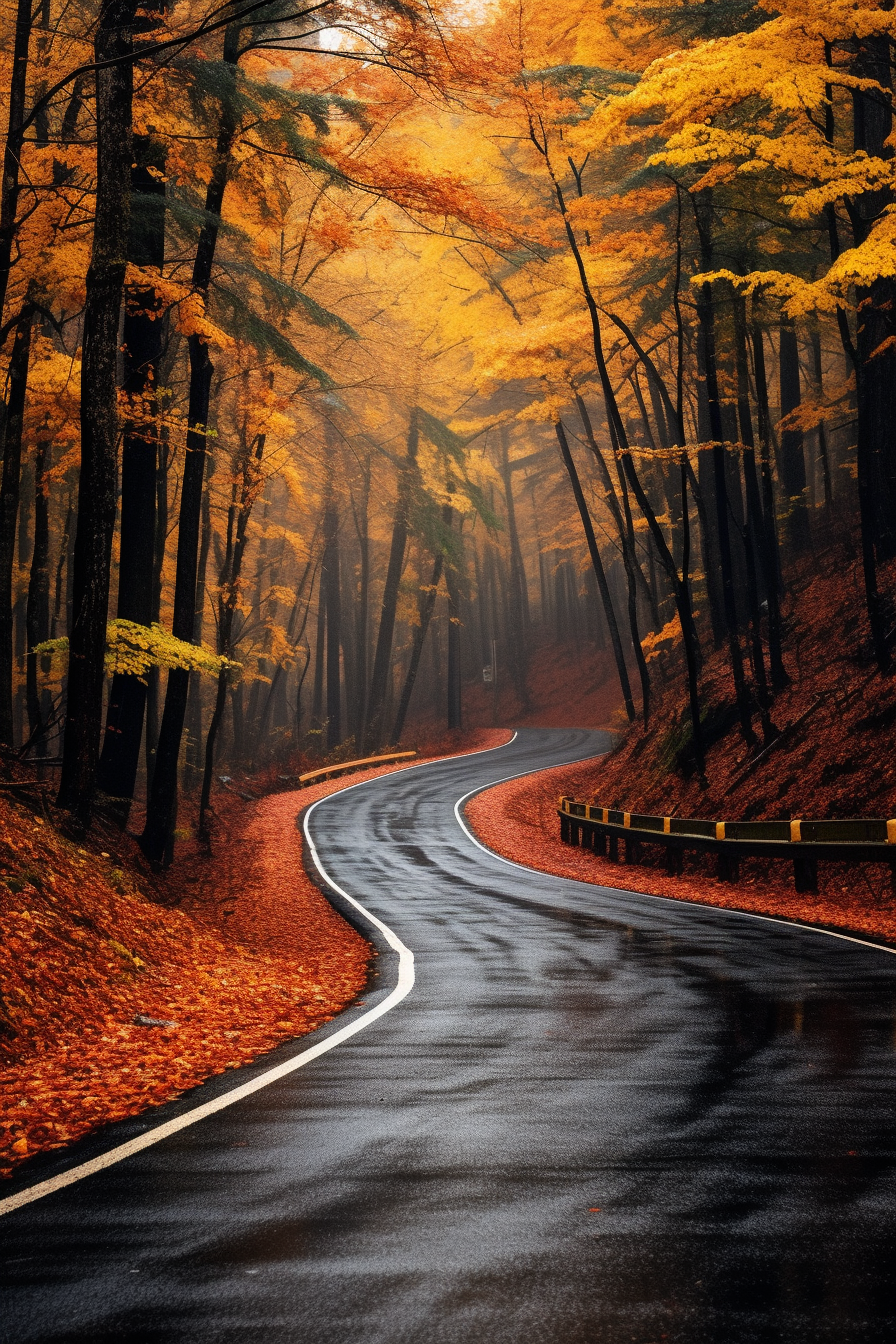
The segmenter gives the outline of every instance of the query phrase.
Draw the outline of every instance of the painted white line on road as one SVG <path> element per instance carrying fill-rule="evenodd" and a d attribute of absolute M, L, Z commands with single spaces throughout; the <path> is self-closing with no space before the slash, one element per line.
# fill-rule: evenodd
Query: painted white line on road
<path fill-rule="evenodd" d="M 398 978 L 394 989 L 381 1003 L 341 1029 L 290 1059 L 226 1093 L 111 1149 L 106 1153 L 0 1200 L 0 1216 L 33 1202 L 108 1168 L 248 1097 L 294 1072 L 352 1037 L 391 1010 L 407 996 L 414 984 L 414 955 L 391 929 L 339 886 L 325 870 L 308 829 L 308 819 L 319 804 L 333 797 L 335 793 L 318 800 L 308 808 L 303 821 L 303 830 L 314 863 L 325 882 L 376 927 L 399 956 Z M 337 791 L 339 794 L 377 782 L 384 776 L 375 776 Z M 496 747 L 463 754 L 471 756 L 502 749 L 512 744 L 518 735 L 515 731 L 510 740 Z M 438 763 L 434 760 L 421 762 L 394 773 Z"/>
<path fill-rule="evenodd" d="M 896 956 L 896 948 L 890 947 L 820 927 L 786 919 L 767 916 L 727 907 L 716 906 L 694 901 L 639 892 L 625 888 L 611 888 L 570 877 L 562 877 L 562 880 L 573 882 L 586 887 L 596 887 L 603 891 L 621 891 L 626 894 L 664 902 L 679 906 L 690 906 L 697 910 L 733 915 L 823 935 Z M 491 858 L 530 874 L 561 877 L 508 859 L 481 843 L 472 832 L 463 819 L 462 809 L 465 802 L 473 796 L 501 784 L 538 771 L 525 771 L 469 791 L 456 802 L 454 811 L 457 822 L 469 840 Z"/>

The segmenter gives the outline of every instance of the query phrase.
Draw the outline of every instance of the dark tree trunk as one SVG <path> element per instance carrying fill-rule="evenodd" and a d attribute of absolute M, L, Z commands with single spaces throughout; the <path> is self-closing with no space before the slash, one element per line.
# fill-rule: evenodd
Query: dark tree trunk
<path fill-rule="evenodd" d="M 117 617 L 147 626 L 152 623 L 158 429 L 153 401 L 147 417 L 129 421 L 125 426 L 122 452 L 119 583 Z M 116 672 L 110 689 L 105 735 L 97 776 L 98 788 L 108 796 L 113 814 L 122 828 L 126 825 L 137 775 L 147 693 L 146 679 Z M 135 162 L 131 170 L 131 192 L 140 195 L 140 203 L 132 207 L 128 258 L 141 267 L 161 270 L 164 264 L 165 184 L 149 169 L 164 170 L 165 152 L 159 144 L 141 136 L 134 141 Z M 158 300 L 154 289 L 142 286 L 129 289 L 125 296 L 123 392 L 133 397 L 152 397 L 158 378 L 164 338 L 164 323 L 158 311 Z"/>
<path fill-rule="evenodd" d="M 746 348 L 745 325 L 742 300 L 735 299 L 735 353 L 737 374 L 739 437 L 743 445 L 742 462 L 746 500 L 746 516 L 743 523 L 742 536 L 747 564 L 746 591 L 751 633 L 751 659 L 760 710 L 763 736 L 766 745 L 778 733 L 771 721 L 770 712 L 771 699 L 766 672 L 761 630 L 760 575 L 763 523 L 755 457 L 753 427 L 749 394 L 749 379 Z"/>
<path fill-rule="evenodd" d="M 726 630 L 741 731 L 746 743 L 752 747 L 756 740 L 751 723 L 751 706 L 745 679 L 738 624 L 730 543 L 729 512 L 726 473 L 726 452 L 716 369 L 713 300 L 711 286 L 705 282 L 698 289 L 698 317 L 704 352 L 707 386 L 707 395 L 712 441 L 713 480 L 716 508 L 715 512 L 719 549 Z M 705 270 L 711 266 L 711 249 L 707 246 L 706 233 L 710 224 L 705 223 L 701 229 L 702 261 Z"/>
<path fill-rule="evenodd" d="M 806 495 L 807 483 L 802 429 L 784 428 L 780 436 L 780 476 L 787 502 L 785 528 L 787 537 L 794 554 L 801 554 L 812 544 Z M 780 392 L 780 406 L 782 419 L 798 409 L 801 402 L 800 375 L 797 340 L 793 322 L 782 317 L 780 325 L 779 364 Z"/>
<path fill-rule="evenodd" d="M 203 642 L 208 563 L 211 547 L 212 533 L 208 478 L 203 493 L 201 534 L 197 578 L 196 607 L 193 640 L 200 647 Z M 203 708 L 202 679 L 197 677 L 191 680 L 187 710 L 187 757 L 186 764 L 192 780 L 203 770 L 203 744 L 202 740 Z M 207 466 L 214 461 L 209 454 L 207 458 Z"/>
<path fill-rule="evenodd" d="M 515 690 L 525 710 L 529 708 L 529 697 L 527 684 L 527 655 L 529 636 L 529 616 L 527 582 L 517 526 L 512 477 L 512 465 L 509 458 L 509 434 L 506 427 L 501 428 L 501 473 L 504 490 L 510 549 L 510 582 L 509 601 L 512 636 L 510 643 L 510 668 Z"/>
<path fill-rule="evenodd" d="M 699 498 L 702 507 L 700 515 L 701 550 L 714 649 L 722 646 L 725 636 L 724 596 L 722 592 L 713 459 L 712 450 L 702 449 L 697 455 L 695 500 Z M 698 334 L 696 345 L 698 437 L 700 444 L 707 444 L 712 440 L 707 383 L 706 364 L 704 343 Z"/>
<path fill-rule="evenodd" d="M 188 416 L 187 451 L 182 480 L 172 631 L 175 637 L 188 642 L 193 639 L 202 494 L 207 446 L 207 427 L 212 367 L 206 346 L 194 336 L 190 338 L 191 381 Z M 190 672 L 176 666 L 169 671 L 145 826 L 139 842 L 143 851 L 155 865 L 167 865 L 173 856 L 173 832 L 176 820 L 178 763 L 189 688 Z"/>
<path fill-rule="evenodd" d="M 392 742 L 398 746 L 403 732 L 407 714 L 416 680 L 426 636 L 435 607 L 437 592 L 443 570 L 444 556 L 441 549 L 435 557 L 430 581 L 425 591 L 421 593 L 418 607 L 419 621 L 414 630 L 411 655 L 399 703 L 392 735 Z M 450 506 L 443 507 L 443 521 L 447 527 L 450 523 Z"/>
<path fill-rule="evenodd" d="M 327 628 L 326 635 L 326 694 L 327 748 L 332 751 L 342 741 L 341 707 L 341 667 L 340 660 L 341 624 L 340 556 L 339 543 L 339 516 L 335 499 L 331 493 L 328 498 L 324 516 L 324 548 L 321 581 L 326 593 Z"/>
<path fill-rule="evenodd" d="M 618 454 L 618 443 L 614 442 L 617 470 L 622 501 L 626 543 L 623 549 L 623 559 L 627 577 L 628 599 L 627 606 L 631 641 L 639 673 L 642 695 L 642 717 L 644 728 L 648 727 L 650 718 L 651 688 L 650 675 L 641 645 L 637 606 L 637 591 L 635 579 L 635 569 L 640 570 L 635 557 L 635 536 L 628 492 L 625 481 L 624 469 Z"/>
<path fill-rule="evenodd" d="M 448 595 L 447 611 L 448 617 L 447 644 L 447 725 L 449 730 L 459 730 L 463 727 L 462 696 L 461 604 L 457 570 L 450 562 L 445 565 L 446 584 Z M 447 529 L 452 529 L 454 509 L 447 512 Z"/>
<path fill-rule="evenodd" d="M 856 286 L 856 337 L 853 345 L 846 313 L 838 306 L 837 317 L 842 345 L 856 373 L 857 434 L 856 459 L 862 559 L 866 606 L 875 659 L 881 671 L 889 671 L 891 658 L 887 640 L 887 607 L 879 591 L 878 565 L 896 551 L 896 457 L 892 445 L 892 426 L 896 417 L 896 349 L 892 346 L 896 328 L 896 285 L 891 277 L 880 277 L 868 286 Z M 858 41 L 851 74 L 877 81 L 883 89 L 853 89 L 853 148 L 876 158 L 891 158 L 893 151 L 888 141 L 892 127 L 891 84 L 891 52 L 889 36 L 868 36 Z M 891 188 L 865 192 L 847 201 L 855 244 L 864 242 L 877 218 L 893 203 Z M 835 207 L 828 206 L 827 217 L 832 261 L 840 253 Z M 828 142 L 833 141 L 833 111 L 826 126 Z M 825 45 L 827 63 L 832 65 L 830 44 Z"/>
<path fill-rule="evenodd" d="M 369 694 L 365 751 L 373 751 L 380 745 L 385 726 L 383 722 L 391 663 L 398 595 L 408 536 L 411 493 L 417 469 L 416 462 L 419 439 L 416 409 L 411 414 L 408 435 L 406 460 L 400 473 L 387 572 L 384 590 Z"/>
<path fill-rule="evenodd" d="M 315 666 L 312 690 L 311 723 L 312 729 L 320 730 L 323 722 L 323 705 L 326 631 L 326 592 L 322 574 L 318 584 L 318 603 L 315 645 Z"/>
<path fill-rule="evenodd" d="M 74 523 L 74 500 L 70 490 L 55 571 L 53 609 L 51 628 L 51 637 L 56 638 L 58 629 L 67 628 L 67 587 L 63 578 L 70 555 L 70 545 L 72 530 Z"/>
<path fill-rule="evenodd" d="M 857 316 L 856 351 L 859 373 L 857 390 L 858 428 L 857 451 L 860 491 L 864 493 L 863 526 L 868 525 L 878 565 L 896 556 L 896 454 L 892 431 L 896 416 L 896 281 L 890 276 L 882 276 L 869 285 L 856 287 Z M 875 159 L 892 160 L 894 150 L 889 140 L 893 127 L 891 96 L 891 39 L 886 36 L 868 36 L 858 41 L 852 74 L 879 82 L 883 89 L 853 90 L 853 121 L 854 147 Z M 853 199 L 850 211 L 856 245 L 864 242 L 874 224 L 894 201 L 893 189 L 886 188 L 865 193 Z"/>
<path fill-rule="evenodd" d="M 17 215 L 20 186 L 19 180 L 24 126 L 30 39 L 35 8 L 32 0 L 18 0 L 17 4 L 9 96 L 7 129 L 2 174 L 0 181 L 0 319 L 3 314 L 11 269 L 14 243 L 17 230 Z"/>
<path fill-rule="evenodd" d="M 163 569 L 167 541 L 168 519 L 168 467 L 170 455 L 166 433 L 163 426 L 158 462 L 156 482 L 156 510 L 152 594 L 152 621 L 157 623 L 160 619 Z M 151 790 L 159 733 L 161 676 L 159 667 L 150 667 L 147 677 L 146 728 L 145 735 L 145 759 L 147 796 Z"/>
<path fill-rule="evenodd" d="M 199 544 L 212 371 L 208 346 L 195 334 L 189 337 L 190 377 L 186 460 L 182 479 L 172 633 L 181 640 L 193 640 Z M 139 844 L 150 861 L 158 865 L 168 864 L 173 854 L 173 831 L 176 813 L 179 756 L 187 703 L 190 673 L 175 667 L 169 674 L 146 820 Z M 206 221 L 200 231 L 192 277 L 193 291 L 205 299 L 209 291 L 236 126 L 236 108 L 233 86 L 223 95 L 214 165 L 205 200 Z M 226 29 L 222 64 L 227 78 L 234 85 L 239 48 L 239 30 L 234 26 Z"/>
<path fill-rule="evenodd" d="M 233 651 L 233 625 L 239 593 L 239 584 L 247 541 L 248 524 L 257 492 L 259 466 L 264 452 L 266 436 L 259 433 L 249 452 L 243 457 L 241 490 L 237 499 L 235 486 L 228 518 L 225 558 L 220 575 L 220 597 L 218 607 L 218 653 L 229 660 Z M 216 743 L 225 706 L 229 671 L 224 665 L 219 672 L 215 705 L 206 740 L 204 767 L 198 818 L 198 834 L 205 842 L 209 840 L 207 817 L 210 802 Z"/>
<path fill-rule="evenodd" d="M 19 509 L 23 424 L 34 311 L 31 303 L 27 301 L 18 318 L 8 373 L 8 388 L 4 432 L 4 450 L 2 474 L 0 478 L 0 743 L 12 746 L 14 741 L 13 687 L 14 653 L 13 577 L 16 549 L 16 531 Z"/>
<path fill-rule="evenodd" d="M 768 608 L 769 661 L 772 687 L 777 692 L 787 686 L 790 680 L 783 663 L 782 632 L 780 610 L 781 574 L 776 521 L 774 484 L 771 463 L 771 423 L 769 409 L 763 333 L 761 326 L 755 321 L 751 330 L 760 454 L 760 473 L 762 492 L 762 513 L 761 552 L 765 591 Z"/>
<path fill-rule="evenodd" d="M 817 427 L 817 435 L 819 458 L 822 471 L 823 498 L 826 511 L 829 515 L 833 504 L 833 488 L 827 432 L 825 420 L 821 419 Z M 820 333 L 818 324 L 814 322 L 810 334 L 810 344 L 812 355 L 815 390 L 819 400 L 823 400 L 824 390 L 822 355 Z"/>
<path fill-rule="evenodd" d="M 89 823 L 96 781 L 101 726 L 111 553 L 117 503 L 118 465 L 117 361 L 119 320 L 126 266 L 132 161 L 133 25 L 137 0 L 107 0 L 101 10 L 95 41 L 96 71 L 97 191 L 93 246 L 87 277 L 82 347 L 81 408 L 81 461 L 74 566 L 73 612 L 69 640 L 67 711 L 58 804 L 77 816 L 83 825 Z"/>
<path fill-rule="evenodd" d="M 45 440 L 38 440 L 36 447 L 34 500 L 35 506 L 34 541 L 31 560 L 26 609 L 26 639 L 28 648 L 26 668 L 26 699 L 29 727 L 29 740 L 37 743 L 38 755 L 46 755 L 45 733 L 47 722 L 46 706 L 42 701 L 38 680 L 38 668 L 39 656 L 31 652 L 34 646 L 49 639 L 50 601 L 49 544 L 49 482 L 48 477 L 50 444 Z"/>
<path fill-rule="evenodd" d="M 362 484 L 360 501 L 356 504 L 353 497 L 352 504 L 360 555 L 357 605 L 355 611 L 355 683 L 358 700 L 356 708 L 357 723 L 355 735 L 359 747 L 363 743 L 366 729 L 369 673 L 369 592 L 370 570 L 369 519 L 369 500 L 371 480 L 371 460 L 369 455 L 362 466 Z"/>
<path fill-rule="evenodd" d="M 562 422 L 556 421 L 555 429 L 563 461 L 570 481 L 586 540 L 610 635 L 618 677 L 629 722 L 634 722 L 635 708 L 617 621 L 609 588 L 587 505 Z"/>
<path fill-rule="evenodd" d="M 653 596 L 643 574 L 634 546 L 634 536 L 630 518 L 625 511 L 625 506 L 621 507 L 603 454 L 597 442 L 585 400 L 577 393 L 575 398 L 587 441 L 596 463 L 605 494 L 605 501 L 616 526 L 629 592 L 629 612 L 637 612 L 637 596 L 639 592 L 646 606 L 653 612 L 654 604 Z M 634 624 L 630 626 L 633 640 L 639 642 L 637 615 Z M 625 489 L 620 476 L 620 494 L 624 497 Z"/>

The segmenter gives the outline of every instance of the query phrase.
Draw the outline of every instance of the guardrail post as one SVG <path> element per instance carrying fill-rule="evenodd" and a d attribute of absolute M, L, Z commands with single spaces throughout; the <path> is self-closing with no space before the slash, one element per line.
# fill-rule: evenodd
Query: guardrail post
<path fill-rule="evenodd" d="M 818 886 L 817 859 L 814 855 L 804 854 L 795 857 L 793 861 L 794 867 L 794 878 L 796 891 L 802 893 L 817 893 Z"/>
<path fill-rule="evenodd" d="M 677 877 L 682 876 L 684 865 L 684 851 L 682 847 L 678 845 L 670 845 L 666 847 L 665 864 L 665 870 L 667 875 Z"/>
<path fill-rule="evenodd" d="M 718 854 L 717 871 L 717 876 L 720 881 L 736 884 L 739 882 L 739 855 L 722 852 Z"/>
<path fill-rule="evenodd" d="M 569 843 L 570 837 L 570 827 L 568 819 L 565 814 L 561 814 L 560 821 L 560 837 L 562 842 Z"/>
<path fill-rule="evenodd" d="M 602 856 L 606 856 L 606 835 L 602 830 L 595 829 L 593 839 L 593 846 L 594 852 Z"/>
<path fill-rule="evenodd" d="M 632 864 L 638 864 L 640 857 L 640 847 L 637 841 L 630 838 L 626 838 L 625 845 L 625 861 L 627 865 Z"/>
<path fill-rule="evenodd" d="M 619 844 L 618 837 L 614 834 L 610 834 L 608 838 L 608 857 L 610 861 L 616 863 L 619 859 Z"/>

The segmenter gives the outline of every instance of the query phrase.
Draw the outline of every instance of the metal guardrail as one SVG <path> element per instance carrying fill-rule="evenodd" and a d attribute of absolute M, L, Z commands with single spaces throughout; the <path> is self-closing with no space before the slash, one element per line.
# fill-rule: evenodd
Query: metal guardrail
<path fill-rule="evenodd" d="M 562 841 L 592 849 L 618 862 L 620 838 L 625 842 L 625 863 L 636 863 L 640 844 L 659 844 L 666 848 L 666 870 L 671 875 L 682 875 L 685 849 L 717 854 L 719 878 L 737 883 L 741 857 L 785 858 L 793 862 L 796 891 L 817 893 L 819 859 L 888 862 L 896 892 L 896 819 L 855 819 L 731 822 L 631 813 L 584 803 L 561 795 L 558 808 Z"/>
<path fill-rule="evenodd" d="M 417 755 L 417 751 L 408 751 L 391 753 L 344 762 L 322 767 L 300 775 L 298 781 L 300 788 L 329 778 L 344 772 L 405 760 L 414 759 Z"/>

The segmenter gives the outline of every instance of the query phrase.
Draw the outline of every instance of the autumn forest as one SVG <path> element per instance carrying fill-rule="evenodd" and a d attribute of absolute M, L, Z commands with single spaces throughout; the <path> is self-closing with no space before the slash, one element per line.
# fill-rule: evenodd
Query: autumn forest
<path fill-rule="evenodd" d="M 176 833 L 213 838 L 216 799 L 238 772 L 266 769 L 286 780 L 315 765 L 438 738 L 453 730 L 523 721 L 576 722 L 584 691 L 597 689 L 605 724 L 651 730 L 663 696 L 680 705 L 676 765 L 701 788 L 712 786 L 711 747 L 730 730 L 743 753 L 761 753 L 781 730 L 776 702 L 795 674 L 788 601 L 833 567 L 856 577 L 834 618 L 859 666 L 883 687 L 893 659 L 896 540 L 896 236 L 891 9 L 815 0 L 467 5 L 397 0 L 293 1 L 18 0 L 3 9 L 4 159 L 0 208 L 3 468 L 0 483 L 0 749 L 9 770 L 25 761 L 82 830 L 98 813 L 139 829 L 141 851 L 159 869 L 169 864 Z M 711 659 L 728 690 L 710 703 L 705 672 Z"/>

